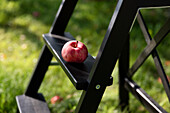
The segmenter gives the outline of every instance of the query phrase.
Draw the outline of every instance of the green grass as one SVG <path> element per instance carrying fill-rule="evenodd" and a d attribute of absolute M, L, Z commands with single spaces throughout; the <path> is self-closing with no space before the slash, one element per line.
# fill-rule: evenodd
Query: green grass
<path fill-rule="evenodd" d="M 57 10 L 61 1 L 55 0 L 43 0 L 45 1 L 37 0 L 0 0 L 1 5 L 0 10 L 0 113 L 16 113 L 17 108 L 15 96 L 23 94 L 26 88 L 41 51 L 43 45 L 42 34 L 49 32 Z M 66 31 L 71 33 L 77 40 L 84 42 L 87 46 L 90 54 L 96 56 L 106 32 L 110 20 L 116 4 L 116 1 L 97 1 L 83 0 L 79 1 L 68 25 Z M 45 97 L 50 109 L 54 113 L 70 113 L 74 110 L 81 94 L 81 91 L 77 91 L 73 86 L 62 70 L 59 66 L 51 66 L 48 70 L 39 91 L 42 92 Z M 165 109 L 169 112 L 170 109 L 168 100 L 161 84 L 157 81 L 158 77 L 153 61 L 152 57 L 150 56 L 143 65 L 141 69 L 138 70 L 133 78 L 143 89 Z M 117 113 L 121 112 L 118 106 L 119 101 L 118 96 L 118 70 L 117 64 L 112 74 L 114 81 L 112 86 L 107 87 L 106 91 L 99 106 L 97 113 Z M 153 37 L 168 17 L 167 13 L 169 9 L 158 10 L 160 9 L 155 9 L 153 10 L 141 10 L 149 27 L 149 31 Z M 132 65 L 135 60 L 146 45 L 142 34 L 136 21 L 131 32 L 131 36 L 130 65 Z M 170 36 L 168 35 L 166 39 L 157 48 L 164 66 L 167 75 L 170 75 L 170 71 L 169 66 L 165 65 L 165 62 L 170 60 L 169 55 Z M 130 93 L 130 109 L 132 113 L 146 113 L 148 112 Z M 50 99 L 57 94 L 63 98 L 63 101 L 54 105 L 50 103 Z M 34 12 L 39 12 L 38 16 L 33 15 Z M 149 18 L 151 14 L 153 18 Z"/>

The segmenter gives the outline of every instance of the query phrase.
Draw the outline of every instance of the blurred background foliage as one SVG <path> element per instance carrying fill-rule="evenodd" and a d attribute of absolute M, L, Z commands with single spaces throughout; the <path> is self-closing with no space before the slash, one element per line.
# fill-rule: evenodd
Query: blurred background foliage
<path fill-rule="evenodd" d="M 55 17 L 55 15 L 60 4 L 61 0 L 0 0 L 1 7 L 0 8 L 0 113 L 15 113 L 17 109 L 15 98 L 15 96 L 23 94 L 26 88 L 40 53 L 43 45 L 42 34 L 48 33 Z M 96 56 L 106 32 L 117 2 L 116 0 L 83 0 L 79 1 L 68 25 L 66 31 L 71 33 L 76 39 L 81 41 L 87 45 L 90 54 Z M 73 112 L 78 101 L 81 91 L 76 91 L 75 89 L 59 66 L 50 66 L 39 91 L 43 93 L 50 108 L 53 113 L 68 113 Z M 134 78 L 143 89 L 165 109 L 170 113 L 170 105 L 154 65 L 152 57 L 149 57 L 143 65 L 142 68 L 137 71 Z M 103 97 L 97 113 L 114 113 L 121 112 L 118 106 L 119 101 L 118 98 L 118 71 L 117 66 L 113 72 L 114 81 L 113 85 L 108 87 Z M 151 36 L 154 37 L 161 27 L 170 16 L 170 11 L 169 7 L 164 9 L 140 9 L 148 26 Z M 131 44 L 130 48 L 130 65 L 132 65 L 140 53 L 145 48 L 146 44 L 141 31 L 136 20 L 130 33 L 130 40 Z M 168 77 L 170 76 L 170 59 L 169 55 L 170 51 L 169 47 L 170 45 L 170 36 L 168 35 L 157 48 L 159 54 Z M 141 113 L 148 112 L 130 93 L 130 109 L 132 113 Z M 54 95 L 58 95 L 64 99 L 56 104 L 50 104 L 50 100 Z"/>

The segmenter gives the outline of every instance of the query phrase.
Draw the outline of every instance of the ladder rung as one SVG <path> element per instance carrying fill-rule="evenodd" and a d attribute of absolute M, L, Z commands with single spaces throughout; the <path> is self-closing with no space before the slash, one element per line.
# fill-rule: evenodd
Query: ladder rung
<path fill-rule="evenodd" d="M 52 61 L 50 64 L 50 66 L 55 66 L 60 64 L 57 62 Z"/>

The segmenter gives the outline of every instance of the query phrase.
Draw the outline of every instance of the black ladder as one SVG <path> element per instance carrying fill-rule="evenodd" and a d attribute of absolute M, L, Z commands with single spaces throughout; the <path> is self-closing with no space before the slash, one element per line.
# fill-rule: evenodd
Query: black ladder
<path fill-rule="evenodd" d="M 37 65 L 34 70 L 32 77 L 28 86 L 24 94 L 16 97 L 18 108 L 20 113 L 50 113 L 48 106 L 44 99 L 42 94 L 38 93 L 38 89 L 39 89 L 49 65 L 50 65 L 52 58 L 55 57 L 62 68 L 77 90 L 83 90 L 81 97 L 75 111 L 77 113 L 95 113 L 107 86 L 112 85 L 113 79 L 111 75 L 117 61 L 119 58 L 119 69 L 120 75 L 119 77 L 120 105 L 123 108 L 128 105 L 129 98 L 128 93 L 129 91 L 133 93 L 144 105 L 150 111 L 154 113 L 160 111 L 167 112 L 161 107 L 153 100 L 138 86 L 140 93 L 135 90 L 137 85 L 131 78 L 134 73 L 140 66 L 144 61 L 152 52 L 163 38 L 169 31 L 170 27 L 170 20 L 163 28 L 164 32 L 160 31 L 162 33 L 157 35 L 163 35 L 163 37 L 159 38 L 156 45 L 152 44 L 153 41 L 145 48 L 150 50 L 146 56 L 141 55 L 142 58 L 139 58 L 139 60 L 143 59 L 143 62 L 139 64 L 138 62 L 134 66 L 134 68 L 129 69 L 129 33 L 137 14 L 138 16 L 138 21 L 141 22 L 141 27 L 145 21 L 141 20 L 142 15 L 139 10 L 142 8 L 155 7 L 165 7 L 170 6 L 170 0 L 119 0 L 116 8 L 114 12 L 107 31 L 98 53 L 95 59 L 89 54 L 87 59 L 84 63 L 78 64 L 65 62 L 61 56 L 61 51 L 62 47 L 66 42 L 70 40 L 74 40 L 74 37 L 70 34 L 65 32 L 66 27 L 73 12 L 78 0 L 63 0 L 60 6 L 50 31 L 48 34 L 43 34 L 43 38 L 45 43 L 38 61 Z M 169 87 L 165 82 L 165 86 L 167 93 L 168 97 L 170 96 Z M 157 40 L 156 36 L 155 38 L 156 42 Z M 142 97 L 144 95 L 147 97 Z"/>

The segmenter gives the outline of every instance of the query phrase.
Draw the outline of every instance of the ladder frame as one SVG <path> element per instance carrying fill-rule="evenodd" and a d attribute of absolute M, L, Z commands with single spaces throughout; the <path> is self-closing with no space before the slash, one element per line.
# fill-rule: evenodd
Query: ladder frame
<path fill-rule="evenodd" d="M 124 109 L 128 105 L 129 95 L 129 91 L 133 93 L 145 106 L 148 110 L 152 112 L 158 111 L 167 112 L 161 107 L 144 92 L 130 77 L 134 74 L 129 75 L 129 33 L 138 13 L 141 8 L 160 7 L 170 7 L 170 0 L 119 0 L 117 4 L 116 8 L 114 12 L 107 31 L 97 56 L 89 74 L 89 76 L 87 80 L 88 84 L 86 90 L 84 88 L 77 107 L 75 111 L 77 113 L 95 113 L 97 110 L 99 104 L 107 86 L 112 84 L 112 79 L 111 74 L 119 58 L 119 73 L 120 71 L 119 80 L 119 92 L 120 106 Z M 42 82 L 49 65 L 50 65 L 53 55 L 46 43 L 43 48 L 37 64 L 32 75 L 30 82 L 24 94 L 24 95 L 36 98 L 38 98 L 38 90 Z M 64 36 L 66 27 L 73 12 L 78 0 L 62 0 L 61 4 L 57 13 L 54 21 L 49 33 L 55 35 Z M 142 97 L 141 93 L 146 96 Z M 155 106 L 150 105 L 154 104 Z M 139 92 L 137 92 L 137 88 Z"/>

